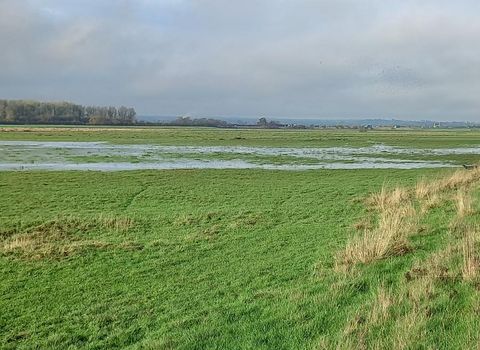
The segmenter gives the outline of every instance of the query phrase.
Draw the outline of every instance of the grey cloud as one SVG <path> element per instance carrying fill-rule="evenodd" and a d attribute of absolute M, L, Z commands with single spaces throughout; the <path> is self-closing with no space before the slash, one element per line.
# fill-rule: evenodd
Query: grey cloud
<path fill-rule="evenodd" d="M 340 1 L 234 0 L 228 2 L 209 0 L 186 1 L 182 0 L 86 0 L 81 2 L 72 0 L 2 0 L 0 6 L 0 97 L 59 100 L 66 99 L 85 104 L 127 104 L 136 107 L 140 114 L 184 114 L 216 116 L 256 116 L 317 118 L 366 117 L 479 121 L 480 65 L 480 7 L 475 1 L 465 1 L 460 4 L 444 1 Z"/>

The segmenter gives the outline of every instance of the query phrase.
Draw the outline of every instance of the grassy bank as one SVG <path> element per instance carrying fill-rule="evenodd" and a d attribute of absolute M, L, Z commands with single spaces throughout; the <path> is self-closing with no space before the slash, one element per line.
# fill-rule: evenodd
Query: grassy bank
<path fill-rule="evenodd" d="M 407 327 L 413 320 L 400 318 L 403 310 L 411 305 L 406 302 L 389 311 L 385 323 L 366 317 L 376 308 L 391 309 L 378 302 L 379 298 L 394 299 L 405 282 L 405 274 L 412 270 L 419 259 L 426 259 L 448 243 L 453 206 L 439 208 L 424 219 L 422 231 L 409 239 L 411 247 L 403 254 L 340 270 L 334 258 L 356 234 L 359 224 L 370 212 L 363 202 L 371 193 L 379 190 L 386 181 L 409 186 L 422 176 L 435 176 L 439 171 L 402 171 L 372 170 L 279 172 L 271 171 L 181 170 L 114 173 L 56 172 L 0 173 L 2 243 L 0 265 L 1 270 L 2 348 L 176 348 L 190 349 L 217 348 L 356 348 L 363 323 L 370 325 L 363 341 L 384 340 L 399 334 L 398 319 Z M 475 282 L 433 280 L 435 295 L 427 300 L 428 312 L 422 320 L 423 333 L 416 339 L 437 348 L 475 347 L 479 330 L 476 320 L 478 309 L 478 293 Z"/>

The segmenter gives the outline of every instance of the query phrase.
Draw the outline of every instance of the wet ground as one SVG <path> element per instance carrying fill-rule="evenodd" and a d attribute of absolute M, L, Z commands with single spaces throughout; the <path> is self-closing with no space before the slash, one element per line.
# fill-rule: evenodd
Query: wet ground
<path fill-rule="evenodd" d="M 0 141 L 0 171 L 15 170 L 78 170 L 111 171 L 147 169 L 209 168 L 228 169 L 238 169 L 253 168 L 290 170 L 327 169 L 346 169 L 393 168 L 404 169 L 450 167 L 459 166 L 450 160 L 442 159 L 454 155 L 480 155 L 480 148 L 416 149 L 379 145 L 357 148 L 341 147 L 319 148 L 281 148 L 214 146 L 170 146 L 148 145 L 114 145 L 104 142 L 46 142 L 24 141 Z"/>

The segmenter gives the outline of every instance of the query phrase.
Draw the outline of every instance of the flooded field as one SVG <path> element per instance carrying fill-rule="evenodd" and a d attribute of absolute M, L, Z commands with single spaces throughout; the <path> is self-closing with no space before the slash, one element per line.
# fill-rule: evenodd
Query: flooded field
<path fill-rule="evenodd" d="M 229 146 L 172 146 L 150 145 L 115 145 L 104 142 L 48 142 L 26 141 L 0 141 L 0 170 L 75 170 L 108 171 L 151 169 L 176 169 L 193 168 L 238 169 L 254 168 L 288 170 L 329 169 L 353 169 L 394 168 L 401 169 L 455 167 L 460 165 L 450 159 L 456 155 L 480 155 L 480 147 L 440 149 L 421 149 L 387 146 L 378 144 L 367 147 L 285 148 Z"/>

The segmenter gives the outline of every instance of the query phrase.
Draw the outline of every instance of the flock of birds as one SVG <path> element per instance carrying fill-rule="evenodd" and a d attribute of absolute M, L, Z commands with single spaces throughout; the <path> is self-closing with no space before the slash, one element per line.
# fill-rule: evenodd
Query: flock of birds
<path fill-rule="evenodd" d="M 419 74 L 412 68 L 403 66 L 395 62 L 381 62 L 367 59 L 363 59 L 352 65 L 350 69 L 344 73 L 344 77 L 346 84 L 352 87 L 375 94 L 382 94 L 391 95 L 411 93 L 423 88 L 426 86 L 426 82 L 419 78 Z M 320 65 L 324 65 L 321 60 Z"/>
<path fill-rule="evenodd" d="M 361 87 L 368 87 L 375 90 L 371 92 L 389 93 L 394 95 L 398 93 L 406 93 L 423 88 L 426 84 L 417 77 L 418 76 L 412 68 L 395 65 L 392 66 L 384 65 L 379 64 L 381 63 L 369 64 L 364 63 L 363 68 L 359 67 L 356 74 L 358 82 L 361 84 Z"/>

